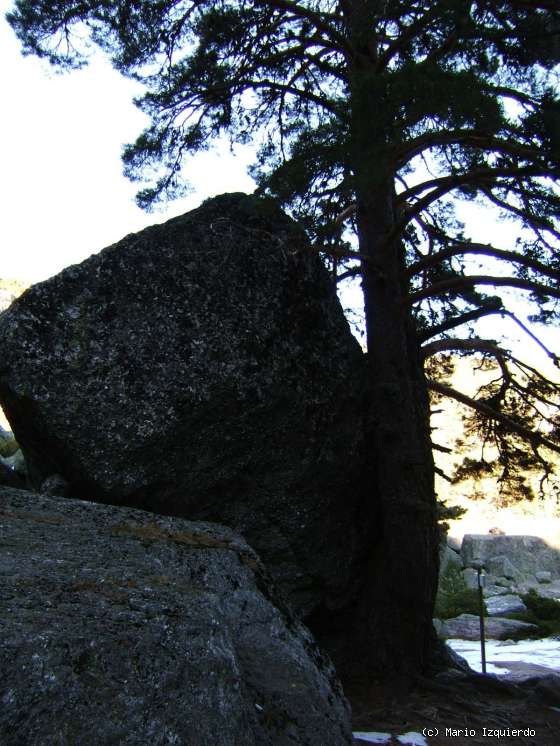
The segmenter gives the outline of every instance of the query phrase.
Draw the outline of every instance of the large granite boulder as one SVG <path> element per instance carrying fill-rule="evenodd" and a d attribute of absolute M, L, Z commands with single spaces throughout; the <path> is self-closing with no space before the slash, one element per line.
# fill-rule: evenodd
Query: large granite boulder
<path fill-rule="evenodd" d="M 198 746 L 342 746 L 351 742 L 349 711 L 330 662 L 319 652 L 309 632 L 275 599 L 260 559 L 241 538 L 223 526 L 155 516 L 150 513 L 0 488 L 1 546 L 0 645 L 0 743 L 5 746 L 106 746 L 110 744 Z"/>
<path fill-rule="evenodd" d="M 310 250 L 303 231 L 271 201 L 239 194 L 217 196 L 192 212 L 131 236 L 25 292 L 0 318 L 0 400 L 25 455 L 35 489 L 54 473 L 65 480 L 73 497 L 146 509 L 162 514 L 222 522 L 238 530 L 259 553 L 300 614 L 343 606 L 361 581 L 376 499 L 369 491 L 363 429 L 365 408 L 363 355 L 346 322 L 331 281 L 318 256 Z"/>
<path fill-rule="evenodd" d="M 542 571 L 550 571 L 552 578 L 560 578 L 560 551 L 550 546 L 541 537 L 522 535 L 497 535 L 487 534 L 483 535 L 469 534 L 464 537 L 461 549 L 462 558 L 465 567 L 469 567 L 477 560 L 482 561 L 483 565 L 491 574 L 515 579 L 517 583 L 530 579 L 534 579 L 537 572 Z"/>
<path fill-rule="evenodd" d="M 460 571 L 462 568 L 462 563 L 460 555 L 454 551 L 446 544 L 441 544 L 439 549 L 440 575 L 444 575 L 449 568 Z"/>

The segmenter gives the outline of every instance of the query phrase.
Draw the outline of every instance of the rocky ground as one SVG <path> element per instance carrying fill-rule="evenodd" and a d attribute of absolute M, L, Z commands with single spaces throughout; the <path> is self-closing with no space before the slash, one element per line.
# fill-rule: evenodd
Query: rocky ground
<path fill-rule="evenodd" d="M 359 682 L 345 686 L 353 708 L 353 731 L 361 734 L 364 740 L 356 739 L 356 743 L 398 744 L 416 746 L 465 745 L 512 744 L 528 746 L 556 746 L 560 741 L 560 641 L 554 638 L 517 642 L 488 641 L 487 656 L 489 676 L 480 676 L 480 658 L 474 644 L 467 641 L 452 640 L 451 647 L 465 658 L 473 669 L 471 674 L 465 675 L 458 672 L 439 676 L 434 680 L 422 680 L 409 692 L 397 696 L 388 694 L 382 682 L 365 686 Z"/>
<path fill-rule="evenodd" d="M 495 743 L 522 746 L 558 746 L 560 739 L 560 685 L 551 683 L 549 679 L 530 679 L 522 683 L 500 682 L 493 676 L 484 677 L 475 675 L 461 680 L 441 682 L 429 681 L 419 682 L 413 690 L 399 697 L 388 698 L 381 682 L 365 687 L 358 685 L 346 689 L 354 712 L 353 730 L 380 734 L 391 734 L 391 738 L 364 741 L 356 740 L 356 744 L 379 743 L 394 745 L 407 743 L 430 746 L 488 746 Z M 404 734 L 417 734 L 408 740 L 396 740 Z M 514 729 L 523 733 L 513 734 Z"/>

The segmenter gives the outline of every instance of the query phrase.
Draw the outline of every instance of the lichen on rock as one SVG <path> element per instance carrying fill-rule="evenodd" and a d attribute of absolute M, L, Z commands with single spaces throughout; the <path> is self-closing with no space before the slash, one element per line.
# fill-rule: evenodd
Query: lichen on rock
<path fill-rule="evenodd" d="M 30 483 L 37 489 L 55 474 L 64 479 L 73 497 L 132 506 L 163 514 L 218 521 L 235 528 L 256 548 L 297 611 L 305 617 L 322 608 L 333 612 L 347 603 L 361 583 L 376 505 L 366 476 L 371 463 L 365 446 L 364 423 L 367 402 L 364 381 L 364 355 L 350 332 L 331 281 L 318 256 L 310 248 L 303 230 L 270 200 L 238 193 L 213 198 L 189 213 L 131 235 L 56 276 L 27 290 L 0 318 L 0 399 L 28 462 Z"/>
<path fill-rule="evenodd" d="M 330 662 L 319 651 L 310 634 L 276 596 L 262 562 L 242 538 L 223 526 L 156 516 L 140 511 L 61 498 L 52 498 L 0 487 L 0 573 L 3 579 L 0 600 L 0 699 L 0 743 L 4 746 L 107 746 L 121 742 L 133 746 L 181 744 L 192 746 L 343 746 L 351 743 L 349 710 Z"/>

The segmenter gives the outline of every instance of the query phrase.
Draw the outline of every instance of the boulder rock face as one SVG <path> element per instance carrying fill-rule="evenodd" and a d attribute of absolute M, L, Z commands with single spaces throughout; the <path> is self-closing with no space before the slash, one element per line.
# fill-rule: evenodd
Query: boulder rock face
<path fill-rule="evenodd" d="M 329 661 L 321 655 L 309 633 L 281 604 L 277 606 L 264 569 L 257 556 L 241 538 L 225 527 L 156 516 L 150 513 L 0 488 L 1 546 L 0 647 L 0 741 L 3 746 L 106 746 L 110 744 L 216 746 L 342 746 L 352 742 L 348 707 Z"/>
<path fill-rule="evenodd" d="M 527 611 L 527 607 L 520 597 L 516 594 L 506 594 L 504 595 L 497 595 L 487 598 L 485 602 L 487 610 L 489 616 L 499 617 L 517 613 L 522 613 Z"/>
<path fill-rule="evenodd" d="M 240 194 L 217 196 L 190 213 L 132 235 L 45 282 L 32 287 L 0 316 L 0 400 L 28 462 L 30 479 L 36 489 L 55 473 L 65 480 L 73 497 L 146 509 L 161 514 L 216 521 L 235 528 L 254 546 L 300 614 L 343 605 L 361 579 L 362 556 L 374 513 L 375 497 L 368 493 L 363 425 L 365 407 L 363 354 L 349 330 L 331 282 L 318 257 L 310 251 L 302 230 L 271 201 Z"/>
<path fill-rule="evenodd" d="M 465 567 L 469 567 L 474 560 L 481 560 L 487 570 L 494 575 L 503 575 L 514 579 L 519 582 L 525 579 L 533 578 L 538 571 L 550 571 L 552 578 L 560 577 L 560 552 L 547 544 L 542 538 L 534 536 L 500 535 L 481 535 L 469 534 L 464 537 L 462 544 L 461 553 Z"/>

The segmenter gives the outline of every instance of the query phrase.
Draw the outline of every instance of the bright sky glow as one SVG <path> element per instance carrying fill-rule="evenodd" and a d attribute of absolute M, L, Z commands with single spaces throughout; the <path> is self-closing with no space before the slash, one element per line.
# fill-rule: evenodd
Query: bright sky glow
<path fill-rule="evenodd" d="M 232 155 L 226 142 L 219 145 L 216 153 L 204 153 L 192 160 L 187 169 L 189 179 L 196 190 L 185 199 L 172 203 L 164 213 L 145 214 L 134 203 L 135 186 L 122 176 L 120 157 L 122 145 L 135 139 L 147 121 L 133 104 L 131 99 L 142 90 L 138 85 L 121 77 L 102 58 L 97 58 L 86 69 L 68 74 L 55 74 L 47 63 L 32 57 L 22 57 L 19 43 L 4 17 L 12 2 L 0 0 L 0 99 L 4 106 L 0 123 L 0 277 L 22 279 L 34 282 L 44 279 L 131 233 L 156 222 L 161 222 L 195 207 L 206 197 L 229 191 L 253 191 L 255 185 L 246 173 L 253 156 L 249 148 L 236 148 L 236 156 Z"/>

